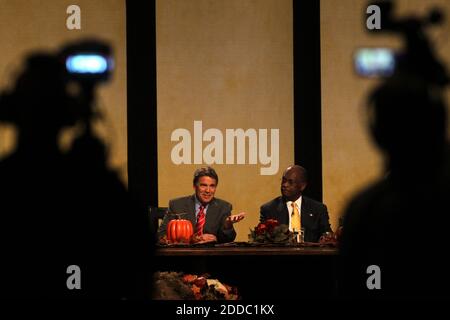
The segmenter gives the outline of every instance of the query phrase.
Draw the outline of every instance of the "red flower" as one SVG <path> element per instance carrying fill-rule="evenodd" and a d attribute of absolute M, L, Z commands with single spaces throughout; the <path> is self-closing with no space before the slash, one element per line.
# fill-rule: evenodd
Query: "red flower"
<path fill-rule="evenodd" d="M 280 224 L 277 219 L 268 219 L 263 222 L 258 224 L 251 232 L 249 235 L 249 243 L 280 243 L 293 244 L 295 243 L 294 234 L 290 232 L 288 226 L 284 224 Z"/>
<path fill-rule="evenodd" d="M 275 227 L 279 225 L 279 222 L 277 220 L 273 219 L 269 219 L 265 221 L 265 223 L 267 227 L 267 231 L 270 233 L 272 232 Z"/>
<path fill-rule="evenodd" d="M 267 229 L 267 228 L 266 224 L 262 223 L 259 223 L 255 229 L 255 233 L 258 235 L 261 235 L 265 233 Z"/>

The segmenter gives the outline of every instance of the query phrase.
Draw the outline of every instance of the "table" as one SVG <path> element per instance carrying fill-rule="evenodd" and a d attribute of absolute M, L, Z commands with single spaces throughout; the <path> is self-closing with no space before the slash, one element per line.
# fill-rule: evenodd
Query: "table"
<path fill-rule="evenodd" d="M 298 247 L 250 246 L 217 245 L 213 247 L 163 247 L 156 250 L 157 271 L 179 271 L 198 274 L 207 273 L 221 281 L 238 287 L 244 299 L 292 299 L 304 296 L 331 296 L 335 294 L 336 265 L 339 249 L 331 247 L 307 246 Z"/>
<path fill-rule="evenodd" d="M 338 255 L 338 249 L 330 247 L 263 247 L 265 246 L 257 247 L 231 247 L 216 246 L 212 247 L 202 248 L 190 247 L 166 247 L 158 248 L 156 252 L 156 256 L 223 256 L 230 255 L 239 256 L 243 255 L 262 256 L 272 255 L 283 256 L 312 255 L 329 256 Z"/>

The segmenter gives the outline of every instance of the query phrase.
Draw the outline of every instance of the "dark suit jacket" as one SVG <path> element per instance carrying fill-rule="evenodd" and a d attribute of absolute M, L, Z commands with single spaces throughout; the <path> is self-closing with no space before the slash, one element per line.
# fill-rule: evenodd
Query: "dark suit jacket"
<path fill-rule="evenodd" d="M 225 230 L 223 228 L 224 222 L 227 217 L 231 215 L 232 205 L 226 201 L 216 198 L 215 198 L 208 204 L 206 215 L 206 221 L 204 226 L 203 233 L 212 234 L 216 236 L 219 243 L 231 242 L 236 238 L 236 233 L 233 227 Z M 187 213 L 181 217 L 191 221 L 195 233 L 196 220 L 195 211 L 195 195 L 191 195 L 170 200 L 168 212 L 173 214 L 166 214 L 158 232 L 158 236 L 159 238 L 166 235 L 167 226 L 168 222 L 177 217 L 172 213 Z"/>
<path fill-rule="evenodd" d="M 305 227 L 305 242 L 318 242 L 322 234 L 331 230 L 327 208 L 324 204 L 304 196 L 302 196 L 301 213 L 301 224 L 304 229 Z M 287 208 L 286 201 L 280 196 L 261 206 L 260 211 L 260 221 L 262 222 L 268 219 L 276 219 L 281 224 L 289 225 L 289 212 Z"/>

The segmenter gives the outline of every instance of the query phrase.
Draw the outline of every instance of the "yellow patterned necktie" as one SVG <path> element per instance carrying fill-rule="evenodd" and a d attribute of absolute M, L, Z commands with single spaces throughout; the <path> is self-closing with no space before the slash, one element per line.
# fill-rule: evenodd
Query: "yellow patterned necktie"
<path fill-rule="evenodd" d="M 300 232 L 301 228 L 301 223 L 299 211 L 297 206 L 295 202 L 291 202 L 293 203 L 291 204 L 293 209 L 291 219 L 292 232 Z"/>

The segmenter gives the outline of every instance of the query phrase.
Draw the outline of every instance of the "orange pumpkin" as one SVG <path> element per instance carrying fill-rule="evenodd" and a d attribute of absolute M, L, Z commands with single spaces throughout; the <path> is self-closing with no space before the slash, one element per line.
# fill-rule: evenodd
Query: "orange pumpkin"
<path fill-rule="evenodd" d="M 183 219 L 173 219 L 168 223 L 167 228 L 167 238 L 169 242 L 176 243 L 189 243 L 190 238 L 193 234 L 193 227 L 191 221 Z"/>

